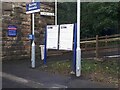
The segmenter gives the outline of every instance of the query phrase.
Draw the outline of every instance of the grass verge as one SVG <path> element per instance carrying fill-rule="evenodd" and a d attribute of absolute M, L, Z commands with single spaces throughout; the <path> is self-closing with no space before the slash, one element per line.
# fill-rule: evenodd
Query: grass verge
<path fill-rule="evenodd" d="M 118 61 L 116 60 L 107 60 L 102 62 L 94 60 L 89 60 L 85 59 L 84 61 L 83 59 L 81 63 L 82 67 L 82 76 L 86 79 L 90 79 L 88 80 L 94 81 L 108 83 L 115 84 L 113 85 L 118 86 L 118 78 L 119 70 Z M 63 75 L 68 75 L 69 77 L 71 70 L 72 72 L 72 62 L 69 60 L 63 60 L 65 61 L 61 60 L 63 61 L 52 61 L 47 64 L 47 67 L 40 67 L 39 69 L 43 71 L 54 73 L 57 73 Z"/>

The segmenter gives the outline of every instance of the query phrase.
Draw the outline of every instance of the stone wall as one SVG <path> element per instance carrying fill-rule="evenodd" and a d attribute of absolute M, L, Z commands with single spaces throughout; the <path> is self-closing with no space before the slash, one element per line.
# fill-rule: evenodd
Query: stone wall
<path fill-rule="evenodd" d="M 2 58 L 3 60 L 7 60 L 20 59 L 18 60 L 25 59 L 30 59 L 31 55 L 30 53 L 31 51 L 31 42 L 28 38 L 28 35 L 31 34 L 31 14 L 26 14 L 26 3 L 20 3 L 14 2 L 16 3 L 10 2 L 3 2 L 2 5 Z M 35 13 L 35 34 L 36 52 L 36 59 L 40 59 L 40 50 L 39 45 L 44 43 L 44 36 L 45 28 L 47 24 L 54 24 L 54 17 L 40 16 L 40 13 Z M 15 37 L 9 37 L 7 34 L 7 29 L 8 25 L 16 25 L 17 27 L 17 36 Z M 43 2 L 45 3 L 41 3 L 41 12 L 42 10 L 45 11 L 54 12 L 54 3 L 47 3 Z"/>

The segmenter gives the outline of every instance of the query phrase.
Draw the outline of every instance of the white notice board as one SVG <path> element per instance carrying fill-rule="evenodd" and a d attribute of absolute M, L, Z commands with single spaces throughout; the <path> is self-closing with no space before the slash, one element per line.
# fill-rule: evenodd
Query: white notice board
<path fill-rule="evenodd" d="M 48 25 L 47 28 L 47 35 L 46 48 L 49 49 L 58 49 L 58 34 L 59 26 L 57 25 Z"/>
<path fill-rule="evenodd" d="M 72 50 L 73 48 L 73 34 L 74 28 L 74 24 L 63 24 L 65 25 L 60 25 L 60 37 L 59 46 L 59 50 Z"/>

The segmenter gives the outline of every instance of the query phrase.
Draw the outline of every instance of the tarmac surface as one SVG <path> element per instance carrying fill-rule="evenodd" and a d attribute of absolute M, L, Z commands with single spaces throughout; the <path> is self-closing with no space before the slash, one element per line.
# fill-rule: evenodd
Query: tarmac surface
<path fill-rule="evenodd" d="M 62 76 L 58 74 L 54 74 L 46 72 L 41 71 L 37 69 L 35 69 L 39 66 L 43 65 L 43 61 L 41 60 L 37 60 L 36 63 L 36 68 L 34 69 L 31 68 L 30 60 L 12 60 L 10 61 L 3 61 L 2 64 L 2 88 L 116 88 L 115 86 L 102 83 L 95 82 L 87 80 L 85 80 L 81 77 L 77 78 L 76 76 L 75 78 L 75 75 L 66 76 Z"/>

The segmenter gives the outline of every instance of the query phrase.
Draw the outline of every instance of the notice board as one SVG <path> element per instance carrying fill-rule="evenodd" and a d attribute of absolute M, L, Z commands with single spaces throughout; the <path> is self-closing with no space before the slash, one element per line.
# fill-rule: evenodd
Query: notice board
<path fill-rule="evenodd" d="M 47 28 L 47 37 L 46 41 L 47 39 L 46 44 L 46 48 L 49 49 L 58 49 L 58 36 L 59 26 L 57 25 L 48 25 Z"/>
<path fill-rule="evenodd" d="M 62 24 L 64 25 L 60 25 L 60 33 L 59 46 L 59 50 L 72 50 L 73 48 L 73 34 L 74 28 L 74 24 Z"/>

